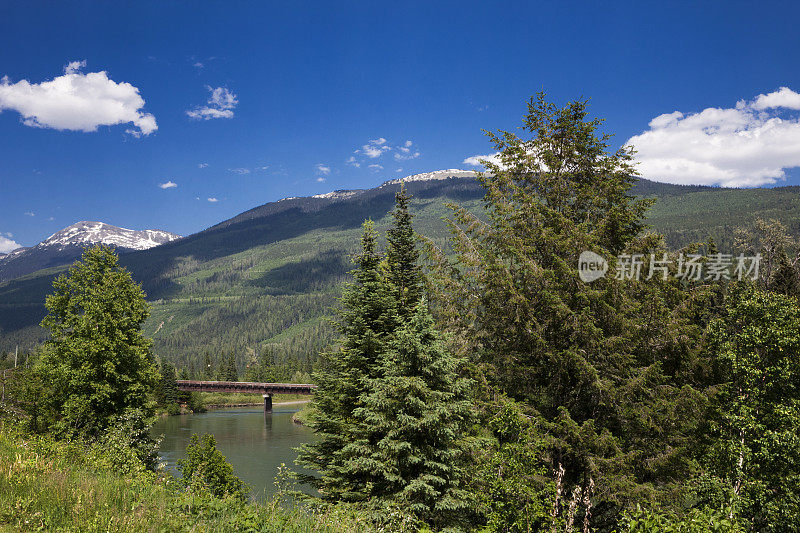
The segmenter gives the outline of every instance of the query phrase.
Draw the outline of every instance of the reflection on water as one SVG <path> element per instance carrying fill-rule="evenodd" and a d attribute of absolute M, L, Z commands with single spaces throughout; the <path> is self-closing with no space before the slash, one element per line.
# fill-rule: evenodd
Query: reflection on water
<path fill-rule="evenodd" d="M 275 489 L 274 480 L 281 462 L 295 470 L 296 452 L 292 449 L 313 438 L 313 434 L 308 428 L 295 424 L 292 420 L 292 414 L 298 410 L 298 406 L 276 407 L 272 415 L 265 415 L 262 408 L 242 408 L 166 417 L 157 421 L 152 431 L 156 435 L 164 435 L 160 448 L 161 461 L 166 462 L 169 469 L 176 473 L 176 462 L 185 456 L 186 447 L 192 434 L 210 433 L 215 436 L 218 448 L 228 459 L 233 466 L 235 473 L 252 488 L 253 495 L 259 498 L 271 496 Z"/>

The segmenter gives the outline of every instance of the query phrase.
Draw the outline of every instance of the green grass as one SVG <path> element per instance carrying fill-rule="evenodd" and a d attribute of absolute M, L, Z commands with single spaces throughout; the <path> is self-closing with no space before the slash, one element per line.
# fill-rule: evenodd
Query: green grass
<path fill-rule="evenodd" d="M 94 447 L 77 443 L 59 442 L 43 437 L 24 435 L 13 422 L 0 421 L 0 530 L 101 532 L 169 532 L 173 531 L 204 532 L 250 531 L 257 532 L 357 532 L 374 530 L 367 515 L 347 507 L 329 507 L 323 510 L 297 506 L 286 508 L 275 500 L 265 503 L 241 503 L 189 494 L 169 474 L 146 472 L 124 476 L 117 474 L 114 468 L 97 460 L 98 450 Z"/>
<path fill-rule="evenodd" d="M 227 393 L 201 392 L 199 394 L 203 405 L 226 405 L 247 403 L 260 404 L 264 403 L 261 395 L 253 394 Z M 277 394 L 273 396 L 273 405 L 284 402 L 291 402 L 305 400 L 310 400 L 312 396 L 296 394 Z"/>

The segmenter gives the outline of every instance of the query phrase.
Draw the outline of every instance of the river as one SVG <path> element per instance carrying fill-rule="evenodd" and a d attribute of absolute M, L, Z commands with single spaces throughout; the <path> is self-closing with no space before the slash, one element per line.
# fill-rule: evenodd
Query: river
<path fill-rule="evenodd" d="M 156 422 L 152 430 L 155 435 L 164 435 L 160 448 L 160 458 L 172 472 L 177 473 L 176 462 L 185 456 L 186 447 L 192 434 L 210 433 L 215 436 L 218 448 L 233 466 L 235 474 L 251 487 L 253 496 L 259 499 L 270 498 L 275 490 L 274 480 L 280 464 L 284 463 L 293 469 L 298 470 L 294 462 L 296 455 L 294 448 L 314 438 L 310 429 L 292 422 L 292 414 L 301 408 L 296 405 L 276 406 L 272 415 L 265 415 L 263 410 L 256 407 L 215 410 L 204 413 L 164 417 Z"/>

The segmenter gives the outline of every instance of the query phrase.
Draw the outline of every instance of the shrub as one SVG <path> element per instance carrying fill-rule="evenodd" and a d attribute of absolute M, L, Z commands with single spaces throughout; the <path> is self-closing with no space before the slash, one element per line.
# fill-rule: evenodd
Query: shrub
<path fill-rule="evenodd" d="M 200 437 L 192 434 L 186 453 L 186 457 L 178 462 L 183 478 L 184 485 L 192 491 L 202 494 L 209 493 L 215 497 L 220 498 L 230 497 L 242 501 L 247 499 L 250 488 L 233 473 L 233 467 L 216 447 L 216 441 L 213 435 L 205 434 Z"/>

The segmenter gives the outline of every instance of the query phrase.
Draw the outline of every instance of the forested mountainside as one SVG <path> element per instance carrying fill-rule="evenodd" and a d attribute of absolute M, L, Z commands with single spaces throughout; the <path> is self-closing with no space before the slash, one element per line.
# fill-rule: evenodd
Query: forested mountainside
<path fill-rule="evenodd" d="M 144 331 L 155 340 L 155 353 L 198 375 L 234 354 L 240 373 L 257 374 L 258 362 L 270 361 L 296 370 L 307 371 L 317 353 L 328 345 L 333 337 L 328 318 L 352 266 L 349 258 L 358 242 L 361 222 L 373 218 L 379 231 L 386 230 L 399 183 L 396 179 L 372 190 L 340 191 L 314 197 L 290 198 L 260 206 L 194 235 L 147 250 L 125 254 L 119 259 L 143 286 L 151 304 L 151 314 Z M 757 218 L 778 218 L 796 235 L 800 234 L 800 187 L 764 189 L 727 189 L 663 184 L 640 180 L 634 190 L 635 194 L 657 199 L 649 214 L 649 224 L 664 235 L 671 248 L 712 237 L 722 251 L 731 247 L 735 228 L 748 226 Z M 53 278 L 65 270 L 66 266 L 41 271 L 0 284 L 0 352 L 12 350 L 18 344 L 23 351 L 42 341 L 45 333 L 37 326 L 44 314 L 43 299 L 50 290 Z M 447 229 L 442 219 L 450 213 L 445 203 L 454 202 L 480 213 L 482 190 L 470 172 L 444 171 L 407 180 L 417 231 L 441 244 Z"/>

